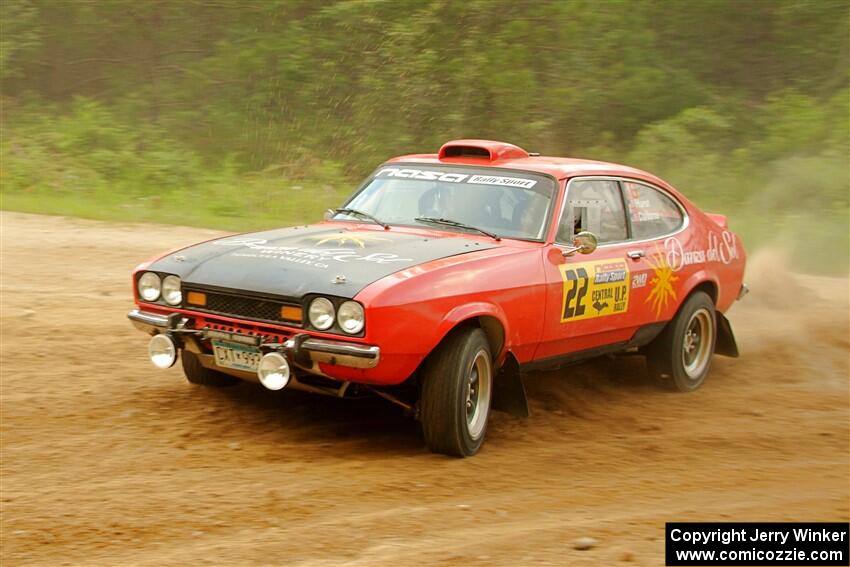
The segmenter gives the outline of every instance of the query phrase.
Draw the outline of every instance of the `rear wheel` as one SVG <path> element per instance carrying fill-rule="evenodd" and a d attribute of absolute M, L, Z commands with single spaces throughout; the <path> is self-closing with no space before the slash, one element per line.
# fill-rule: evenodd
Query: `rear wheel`
<path fill-rule="evenodd" d="M 673 386 L 677 390 L 685 392 L 696 390 L 705 380 L 710 368 L 716 342 L 716 315 L 714 305 L 711 299 L 706 293 L 698 291 L 692 294 L 685 302 L 675 317 L 647 349 L 647 360 L 650 374 Z"/>
<path fill-rule="evenodd" d="M 202 366 L 198 357 L 195 353 L 183 349 L 181 353 L 181 361 L 185 376 L 190 383 L 212 387 L 228 387 L 238 384 L 240 380 L 232 376 L 206 368 Z"/>
<path fill-rule="evenodd" d="M 432 452 L 462 457 L 474 455 L 482 445 L 489 417 L 493 383 L 493 370 L 492 357 L 486 337 L 481 329 L 467 328 L 452 333 L 432 354 L 426 363 L 421 394 L 421 419 L 423 432 L 427 445 Z"/>

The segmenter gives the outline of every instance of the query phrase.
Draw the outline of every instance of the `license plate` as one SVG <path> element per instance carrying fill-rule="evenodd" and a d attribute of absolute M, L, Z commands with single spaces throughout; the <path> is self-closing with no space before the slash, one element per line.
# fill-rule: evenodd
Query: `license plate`
<path fill-rule="evenodd" d="M 260 352 L 257 348 L 236 343 L 212 340 L 215 361 L 218 366 L 226 368 L 251 372 L 256 372 L 258 368 L 261 356 Z"/>

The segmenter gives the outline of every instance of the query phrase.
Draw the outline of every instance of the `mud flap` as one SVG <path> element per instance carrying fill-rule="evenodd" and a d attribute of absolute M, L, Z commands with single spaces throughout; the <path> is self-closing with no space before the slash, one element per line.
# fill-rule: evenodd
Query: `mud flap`
<path fill-rule="evenodd" d="M 494 387 L 492 409 L 505 412 L 518 417 L 526 417 L 530 415 L 528 403 L 518 364 L 511 355 L 500 370 L 494 381 Z"/>
<path fill-rule="evenodd" d="M 718 329 L 717 333 L 715 349 L 715 354 L 731 357 L 739 358 L 739 352 L 734 335 L 732 331 L 730 321 L 721 313 L 717 312 L 716 315 Z"/>

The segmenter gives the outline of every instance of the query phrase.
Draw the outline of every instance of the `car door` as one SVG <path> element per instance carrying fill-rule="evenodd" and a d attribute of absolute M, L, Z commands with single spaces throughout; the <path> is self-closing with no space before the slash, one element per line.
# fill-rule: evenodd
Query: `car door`
<path fill-rule="evenodd" d="M 555 239 L 544 255 L 544 265 L 546 276 L 546 311 L 541 343 L 535 354 L 535 360 L 553 359 L 566 355 L 626 341 L 633 335 L 636 325 L 632 313 L 630 299 L 631 272 L 627 252 L 629 248 L 628 223 L 621 185 L 617 178 L 593 177 L 572 178 L 567 184 Z M 591 254 L 576 254 L 565 256 L 564 252 L 569 250 L 574 234 L 587 230 L 597 236 L 598 246 Z"/>
<path fill-rule="evenodd" d="M 680 302 L 679 287 L 685 273 L 681 270 L 689 258 L 684 251 L 693 248 L 687 240 L 687 217 L 684 207 L 671 195 L 662 189 L 643 181 L 623 179 L 621 183 L 626 204 L 631 241 L 626 249 L 631 275 L 631 300 L 634 306 L 633 313 L 634 320 L 641 326 L 668 321 L 673 317 Z"/>

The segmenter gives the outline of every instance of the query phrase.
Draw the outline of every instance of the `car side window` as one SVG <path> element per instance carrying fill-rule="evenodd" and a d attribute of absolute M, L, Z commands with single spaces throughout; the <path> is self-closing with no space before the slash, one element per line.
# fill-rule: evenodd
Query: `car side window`
<path fill-rule="evenodd" d="M 681 209 L 672 199 L 660 191 L 643 184 L 625 181 L 624 185 L 627 198 L 633 238 L 638 240 L 659 237 L 673 232 L 683 225 L 684 219 Z"/>
<path fill-rule="evenodd" d="M 596 235 L 599 243 L 623 241 L 627 239 L 626 217 L 619 182 L 610 180 L 577 180 L 569 183 L 567 189 L 567 202 L 560 221 L 556 239 L 559 243 L 571 243 L 574 235 L 582 231 L 589 231 Z"/>

